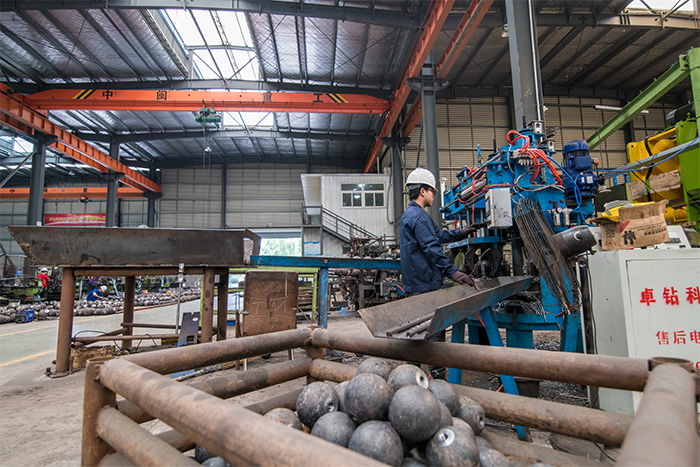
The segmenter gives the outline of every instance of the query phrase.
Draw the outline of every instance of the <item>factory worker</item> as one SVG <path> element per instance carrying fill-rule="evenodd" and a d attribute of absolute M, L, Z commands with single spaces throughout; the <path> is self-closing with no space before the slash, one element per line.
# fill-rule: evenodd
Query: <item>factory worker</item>
<path fill-rule="evenodd" d="M 96 288 L 89 292 L 87 297 L 86 300 L 89 301 L 95 301 L 100 300 L 103 298 L 104 294 L 107 290 L 107 287 L 103 285 L 98 288 Z"/>
<path fill-rule="evenodd" d="M 437 290 L 442 287 L 443 277 L 449 278 L 460 284 L 473 284 L 473 278 L 457 268 L 444 254 L 442 244 L 462 240 L 477 229 L 471 226 L 462 229 L 448 230 L 441 230 L 425 209 L 432 205 L 437 192 L 435 178 L 429 170 L 417 167 L 408 177 L 406 183 L 409 193 L 410 202 L 400 221 L 400 240 L 402 284 L 407 294 L 412 295 Z"/>
<path fill-rule="evenodd" d="M 435 178 L 429 170 L 417 168 L 408 177 L 406 183 L 409 193 L 410 203 L 401 218 L 400 227 L 400 240 L 402 284 L 408 296 L 415 295 L 440 289 L 443 284 L 443 277 L 449 278 L 460 284 L 474 284 L 473 278 L 457 268 L 444 254 L 442 244 L 460 240 L 477 230 L 471 226 L 460 230 L 441 230 L 425 209 L 432 205 L 437 192 Z M 445 379 L 445 368 L 430 366 L 431 377 L 438 379 Z M 445 342 L 445 330 L 429 340 Z"/>
<path fill-rule="evenodd" d="M 48 268 L 41 268 L 39 273 L 36 277 L 40 280 L 41 284 L 40 285 L 40 295 L 39 293 L 40 298 L 46 300 L 48 296 L 48 285 L 51 279 L 48 275 Z"/>

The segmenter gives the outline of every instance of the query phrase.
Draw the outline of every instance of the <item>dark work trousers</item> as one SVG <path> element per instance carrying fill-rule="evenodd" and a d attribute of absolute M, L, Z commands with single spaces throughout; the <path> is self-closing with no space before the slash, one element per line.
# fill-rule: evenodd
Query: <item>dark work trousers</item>
<path fill-rule="evenodd" d="M 447 374 L 446 368 L 441 366 L 429 365 L 429 371 L 431 378 L 435 379 L 439 379 L 446 380 Z M 439 333 L 435 335 L 428 338 L 427 340 L 433 342 L 446 342 L 446 331 L 444 330 Z M 421 295 L 420 293 L 407 293 L 406 298 L 413 296 Z M 420 364 L 416 362 L 412 363 L 420 367 Z"/>

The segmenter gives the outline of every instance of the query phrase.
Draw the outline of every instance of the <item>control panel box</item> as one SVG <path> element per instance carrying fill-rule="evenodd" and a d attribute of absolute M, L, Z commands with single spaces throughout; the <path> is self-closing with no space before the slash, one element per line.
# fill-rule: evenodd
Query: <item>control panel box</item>
<path fill-rule="evenodd" d="M 496 188 L 488 190 L 485 196 L 485 215 L 488 228 L 504 228 L 511 227 L 513 223 L 511 201 L 510 188 Z"/>

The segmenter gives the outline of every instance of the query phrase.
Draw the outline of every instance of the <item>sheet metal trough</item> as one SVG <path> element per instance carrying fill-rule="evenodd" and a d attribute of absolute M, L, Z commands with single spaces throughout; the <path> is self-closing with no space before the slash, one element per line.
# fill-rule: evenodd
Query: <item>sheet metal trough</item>
<path fill-rule="evenodd" d="M 478 290 L 469 284 L 443 289 L 364 309 L 359 310 L 362 319 L 375 337 L 387 337 L 423 340 L 435 335 L 450 326 L 463 320 L 485 308 L 525 290 L 531 285 L 532 276 L 503 276 L 484 280 L 477 283 Z"/>
<path fill-rule="evenodd" d="M 132 228 L 74 227 L 12 226 L 8 229 L 24 252 L 36 265 L 70 267 L 152 267 L 177 266 L 182 263 L 190 267 L 196 266 L 223 267 L 244 266 L 246 257 L 244 238 L 253 240 L 253 248 L 247 254 L 257 254 L 260 242 L 256 234 L 247 230 L 156 229 Z"/>

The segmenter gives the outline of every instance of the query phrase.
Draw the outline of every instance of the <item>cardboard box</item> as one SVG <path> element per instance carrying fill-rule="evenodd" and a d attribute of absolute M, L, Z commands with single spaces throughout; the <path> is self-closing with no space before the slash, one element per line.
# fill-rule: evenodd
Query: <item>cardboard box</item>
<path fill-rule="evenodd" d="M 600 215 L 593 221 L 601 226 L 601 246 L 604 251 L 638 248 L 663 243 L 669 240 L 669 235 L 664 216 L 667 201 L 656 202 L 656 203 L 639 206 L 624 207 L 619 210 L 619 218 L 616 222 Z"/>

